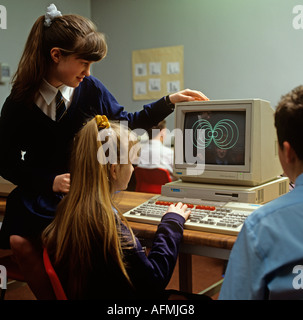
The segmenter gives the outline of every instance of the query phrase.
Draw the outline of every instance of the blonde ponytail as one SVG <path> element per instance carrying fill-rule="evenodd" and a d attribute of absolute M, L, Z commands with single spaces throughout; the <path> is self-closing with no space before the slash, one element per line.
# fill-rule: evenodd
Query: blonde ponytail
<path fill-rule="evenodd" d="M 93 248 L 102 248 L 101 253 L 106 263 L 109 259 L 115 263 L 128 281 L 132 285 L 126 269 L 123 250 L 135 247 L 135 238 L 130 228 L 130 234 L 127 238 L 121 232 L 120 227 L 122 222 L 129 227 L 127 221 L 114 205 L 112 195 L 112 187 L 110 175 L 110 163 L 100 163 L 97 158 L 97 153 L 103 150 L 101 142 L 98 138 L 98 126 L 100 127 L 96 120 L 92 118 L 76 136 L 71 163 L 71 184 L 70 191 L 59 204 L 54 221 L 47 227 L 42 236 L 45 245 L 53 254 L 55 266 L 68 265 L 68 272 L 73 277 L 69 282 L 69 294 L 74 298 L 80 297 L 88 275 L 93 269 L 93 261 L 96 253 Z M 121 143 L 120 134 L 120 126 L 110 122 L 110 127 L 117 139 L 117 154 L 120 154 Z M 124 151 L 128 152 L 131 147 L 130 145 Z M 110 140 L 114 134 L 107 136 Z M 127 134 L 124 128 L 123 135 Z M 107 156 L 103 153 L 103 159 Z"/>

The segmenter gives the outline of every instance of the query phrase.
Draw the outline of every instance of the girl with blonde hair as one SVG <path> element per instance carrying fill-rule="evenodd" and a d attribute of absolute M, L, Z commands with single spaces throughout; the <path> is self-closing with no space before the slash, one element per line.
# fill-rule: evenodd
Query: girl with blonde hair
<path fill-rule="evenodd" d="M 52 258 L 53 262 L 69 298 L 73 299 L 154 298 L 163 296 L 163 291 L 169 280 L 175 265 L 179 245 L 183 232 L 183 224 L 189 215 L 190 211 L 186 211 L 187 206 L 180 203 L 170 207 L 169 212 L 165 214 L 159 227 L 152 248 L 147 258 L 140 243 L 135 237 L 125 218 L 119 212 L 114 203 L 114 193 L 126 188 L 133 171 L 133 167 L 129 156 L 128 163 L 121 164 L 121 155 L 128 155 L 135 143 L 131 139 L 121 140 L 129 135 L 126 128 L 121 127 L 117 124 L 108 122 L 106 117 L 97 116 L 85 125 L 76 137 L 71 163 L 71 183 L 70 190 L 58 206 L 55 218 L 43 233 L 44 244 Z M 113 158 L 107 153 L 114 151 L 117 159 L 116 163 L 109 163 Z M 110 145 L 109 150 L 102 148 L 106 145 Z M 105 139 L 100 139 L 101 132 Z"/>
<path fill-rule="evenodd" d="M 154 125 L 171 113 L 175 102 L 197 99 L 207 99 L 201 92 L 186 90 L 171 95 L 145 106 L 142 111 L 128 114 L 100 81 L 89 74 L 91 64 L 104 58 L 107 52 L 107 47 L 104 35 L 97 31 L 92 21 L 77 15 L 62 15 L 55 5 L 49 5 L 46 15 L 38 18 L 34 24 L 27 40 L 24 51 L 14 78 L 11 93 L 3 105 L 0 120 L 0 175 L 18 187 L 8 196 L 5 217 L 0 232 L 0 248 L 11 248 L 29 285 L 37 298 L 47 299 L 50 295 L 45 283 L 46 275 L 43 269 L 40 240 L 41 232 L 53 219 L 57 205 L 70 188 L 70 177 L 68 164 L 71 143 L 75 135 L 81 128 L 87 119 L 98 114 L 105 114 L 111 119 L 118 119 L 128 121 L 129 127 L 146 129 Z"/>

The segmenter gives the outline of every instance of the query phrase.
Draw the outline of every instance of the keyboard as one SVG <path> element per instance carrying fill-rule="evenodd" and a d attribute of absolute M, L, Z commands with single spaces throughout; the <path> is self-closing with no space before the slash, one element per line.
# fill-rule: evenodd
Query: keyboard
<path fill-rule="evenodd" d="M 158 195 L 145 202 L 124 214 L 128 221 L 138 222 L 152 224 L 159 224 L 163 215 L 167 210 L 170 204 L 179 202 L 186 203 L 191 211 L 191 214 L 189 218 L 185 223 L 184 228 L 194 230 L 206 232 L 211 232 L 230 235 L 238 235 L 246 218 L 261 205 L 255 204 L 232 202 L 205 201 L 198 199 L 183 199 L 170 197 L 166 197 L 161 195 Z"/>

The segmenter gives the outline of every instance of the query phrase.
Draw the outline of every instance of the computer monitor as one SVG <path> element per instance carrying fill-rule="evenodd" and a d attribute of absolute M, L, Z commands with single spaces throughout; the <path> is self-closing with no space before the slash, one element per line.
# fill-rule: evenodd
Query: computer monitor
<path fill-rule="evenodd" d="M 257 99 L 247 99 L 245 100 L 220 100 L 185 102 L 176 104 L 175 108 L 175 144 L 174 175 L 184 181 L 193 182 L 250 186 L 256 186 L 274 179 L 283 172 L 279 161 L 277 137 L 274 125 L 274 111 L 268 101 Z M 203 151 L 203 171 L 198 161 L 199 151 Z M 187 159 L 197 159 L 196 163 Z M 190 149 L 193 155 L 187 155 Z M 187 140 L 185 137 L 187 132 Z M 183 134 L 176 134 L 178 132 Z"/>

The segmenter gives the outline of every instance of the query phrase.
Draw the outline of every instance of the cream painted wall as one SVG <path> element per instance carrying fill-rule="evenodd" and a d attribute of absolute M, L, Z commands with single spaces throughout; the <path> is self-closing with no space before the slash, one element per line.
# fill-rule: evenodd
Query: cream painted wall
<path fill-rule="evenodd" d="M 93 65 L 93 72 L 108 88 L 121 104 L 125 105 L 128 111 L 140 110 L 145 101 L 133 101 L 132 95 L 131 56 L 133 50 L 177 45 L 184 45 L 184 77 L 185 87 L 201 90 L 212 99 L 255 98 L 268 99 L 274 107 L 282 94 L 302 83 L 303 64 L 302 60 L 303 44 L 303 29 L 295 30 L 292 23 L 296 15 L 292 12 L 295 5 L 301 3 L 296 0 L 141 0 L 59 0 L 54 2 L 63 13 L 76 13 L 89 17 L 97 24 L 98 28 L 106 34 L 109 48 L 108 55 L 103 61 Z M 16 70 L 25 42 L 31 27 L 37 17 L 43 14 L 51 1 L 41 0 L 0 0 L 0 4 L 7 8 L 7 30 L 0 29 L 0 61 L 10 64 L 12 74 Z M 0 109 L 10 90 L 10 84 L 0 85 Z M 168 127 L 173 129 L 173 115 L 168 120 Z"/>
<path fill-rule="evenodd" d="M 145 101 L 132 101 L 131 55 L 133 50 L 179 45 L 184 45 L 184 86 L 201 90 L 212 99 L 259 98 L 269 100 L 274 107 L 282 94 L 303 82 L 303 29 L 295 30 L 292 23 L 295 16 L 293 9 L 295 5 L 303 4 L 303 0 L 164 0 L 91 0 L 92 8 L 92 19 L 107 36 L 109 48 L 108 56 L 94 67 L 95 76 L 101 79 L 118 100 L 131 111 L 139 110 Z M 169 116 L 169 128 L 173 127 L 172 116 Z"/>

